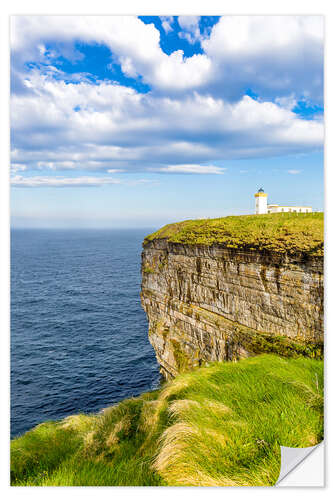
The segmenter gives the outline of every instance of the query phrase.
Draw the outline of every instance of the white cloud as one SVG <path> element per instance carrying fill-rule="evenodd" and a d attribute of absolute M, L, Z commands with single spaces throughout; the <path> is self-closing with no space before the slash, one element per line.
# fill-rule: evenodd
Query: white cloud
<path fill-rule="evenodd" d="M 187 31 L 193 32 L 198 28 L 200 19 L 200 16 L 197 16 L 186 15 L 182 16 L 178 16 L 178 22 L 181 28 Z"/>
<path fill-rule="evenodd" d="M 185 165 L 170 165 L 157 170 L 161 172 L 176 173 L 197 174 L 224 174 L 225 168 L 214 166 L 208 165 L 210 166 L 191 164 Z"/>
<path fill-rule="evenodd" d="M 290 110 L 294 109 L 297 104 L 297 101 L 294 94 L 291 94 L 291 95 L 283 97 L 279 97 L 275 98 L 275 102 L 282 107 L 286 109 Z"/>
<path fill-rule="evenodd" d="M 179 36 L 186 39 L 189 43 L 193 44 L 197 41 L 202 39 L 200 32 L 199 26 L 200 16 L 190 16 L 186 15 L 184 16 L 178 16 L 178 22 L 183 31 L 179 33 Z"/>
<path fill-rule="evenodd" d="M 296 170 L 292 169 L 287 171 L 289 172 L 287 173 L 294 175 L 300 174 L 301 172 L 301 170 Z"/>
<path fill-rule="evenodd" d="M 56 80 L 50 76 L 36 74 L 31 75 L 29 82 L 29 93 L 22 93 L 12 96 L 11 108 L 12 142 L 12 161 L 14 165 L 24 165 L 30 170 L 75 171 L 97 171 L 113 173 L 117 171 L 140 171 L 165 168 L 176 165 L 213 165 L 218 160 L 298 154 L 321 149 L 323 144 L 323 124 L 321 120 L 303 120 L 291 111 L 273 102 L 260 102 L 246 96 L 234 103 L 196 93 L 182 98 L 159 97 L 152 94 L 139 94 L 135 90 L 108 82 L 96 84 L 85 82 L 74 84 Z"/>
<path fill-rule="evenodd" d="M 323 16 L 223 16 L 213 28 L 209 38 L 202 41 L 202 46 L 207 56 L 214 62 L 213 67 L 214 76 L 210 84 L 215 87 L 215 92 L 222 84 L 225 97 L 236 98 L 249 87 L 263 97 L 281 96 L 288 95 L 293 91 L 297 97 L 307 95 L 314 99 L 321 101 L 323 89 Z"/>
<path fill-rule="evenodd" d="M 172 26 L 171 25 L 173 24 L 174 20 L 173 16 L 160 16 L 161 22 L 162 22 L 162 26 L 165 32 L 168 33 L 173 30 Z"/>
<path fill-rule="evenodd" d="M 136 17 L 126 16 L 13 16 L 12 20 L 11 41 L 14 64 L 12 81 L 16 88 L 22 90 L 22 82 L 20 78 L 24 61 L 41 61 L 51 66 L 54 57 L 60 54 L 73 60 L 83 57 L 74 47 L 75 42 L 103 44 L 109 48 L 114 61 L 119 63 L 125 75 L 134 78 L 140 75 L 143 81 L 159 92 L 180 93 L 198 90 L 229 100 L 239 100 L 249 88 L 265 100 L 282 99 L 293 94 L 296 101 L 304 96 L 321 104 L 323 88 L 323 16 L 223 16 L 213 27 L 209 35 L 201 36 L 199 28 L 199 16 L 178 16 L 178 22 L 182 30 L 179 35 L 192 43 L 200 41 L 204 53 L 186 57 L 180 49 L 168 55 L 160 48 L 160 31 L 152 24 L 146 24 Z M 160 16 L 166 33 L 172 29 L 173 16 Z M 55 42 L 57 49 L 46 50 L 46 43 Z"/>
<path fill-rule="evenodd" d="M 185 58 L 182 51 L 178 50 L 169 55 L 163 52 L 160 46 L 160 34 L 153 24 L 147 25 L 137 18 L 132 16 L 13 16 L 12 20 L 11 33 L 11 46 L 16 63 L 31 60 L 45 60 L 45 51 L 40 49 L 45 40 L 67 44 L 72 44 L 76 41 L 82 41 L 86 43 L 98 43 L 106 45 L 120 64 L 124 73 L 130 77 L 142 76 L 144 81 L 158 88 L 166 90 L 171 89 L 178 90 L 191 89 L 202 85 L 208 80 L 211 67 L 211 62 L 205 54 L 198 54 Z M 66 50 L 72 55 L 74 48 Z M 52 57 L 48 53 L 47 57 L 48 63 Z"/>
<path fill-rule="evenodd" d="M 45 177 L 41 176 L 29 177 L 23 177 L 19 175 L 15 175 L 11 180 L 11 185 L 14 187 L 94 187 L 101 186 L 107 184 L 119 184 L 120 181 L 113 179 L 108 178 L 90 177 L 77 177 L 73 178 L 59 177 Z"/>
<path fill-rule="evenodd" d="M 17 163 L 13 162 L 12 164 L 11 162 L 11 172 L 14 173 L 21 171 L 23 171 L 27 169 L 27 166 L 25 164 L 21 163 Z"/>

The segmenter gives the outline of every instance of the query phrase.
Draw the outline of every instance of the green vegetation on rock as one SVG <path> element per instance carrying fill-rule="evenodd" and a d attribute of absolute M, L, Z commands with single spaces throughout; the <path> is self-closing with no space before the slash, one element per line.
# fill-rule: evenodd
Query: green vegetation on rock
<path fill-rule="evenodd" d="M 280 445 L 292 447 L 306 447 L 314 445 L 323 439 L 323 361 L 307 358 L 287 359 L 265 354 L 237 362 L 215 363 L 178 376 L 155 391 L 121 402 L 96 415 L 76 415 L 57 422 L 45 422 L 11 442 L 11 485 L 68 486 L 146 485 L 219 486 L 273 485 L 279 476 L 280 464 Z"/>
<path fill-rule="evenodd" d="M 144 245 L 154 240 L 165 239 L 171 242 L 193 245 L 210 245 L 217 244 L 229 248 L 248 250 L 261 250 L 283 254 L 297 254 L 301 253 L 316 256 L 323 256 L 324 222 L 323 213 L 298 214 L 294 213 L 279 213 L 275 214 L 234 216 L 212 219 L 187 220 L 183 222 L 168 224 L 145 238 Z"/>
<path fill-rule="evenodd" d="M 144 273 L 148 274 L 152 274 L 156 271 L 153 268 L 149 266 L 145 266 L 145 268 L 143 270 Z"/>
<path fill-rule="evenodd" d="M 221 315 L 200 307 L 191 304 L 187 306 L 183 306 L 183 310 L 188 315 L 195 314 L 198 321 L 209 321 L 214 324 L 225 333 L 227 343 L 234 346 L 241 345 L 247 352 L 252 354 L 271 353 L 286 357 L 292 357 L 305 356 L 319 359 L 323 359 L 324 353 L 324 345 L 322 341 L 307 340 L 299 336 L 294 338 L 289 338 L 285 336 L 273 334 L 265 332 L 260 332 L 236 322 L 228 319 Z M 238 360 L 237 349 L 233 349 L 235 356 L 234 360 Z"/>

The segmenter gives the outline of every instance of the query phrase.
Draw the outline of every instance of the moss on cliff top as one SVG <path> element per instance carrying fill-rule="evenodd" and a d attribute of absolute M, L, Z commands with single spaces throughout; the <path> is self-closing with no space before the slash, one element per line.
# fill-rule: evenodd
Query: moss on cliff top
<path fill-rule="evenodd" d="M 145 238 L 144 245 L 154 240 L 165 239 L 171 242 L 194 245 L 210 245 L 217 244 L 229 248 L 249 250 L 261 250 L 283 254 L 293 254 L 302 253 L 319 256 L 323 255 L 324 227 L 324 217 L 322 212 L 306 214 L 286 213 L 258 215 L 232 216 L 214 219 L 207 219 L 189 220 L 177 223 L 168 224 Z"/>
<path fill-rule="evenodd" d="M 280 472 L 280 445 L 292 447 L 306 447 L 315 445 L 323 439 L 323 362 L 305 358 L 283 359 L 273 355 L 262 355 L 234 363 L 215 363 L 178 376 L 158 390 L 121 402 L 96 415 L 76 415 L 57 422 L 45 422 L 11 443 L 11 485 L 56 486 L 168 485 L 188 486 L 257 486 L 274 485 Z"/>

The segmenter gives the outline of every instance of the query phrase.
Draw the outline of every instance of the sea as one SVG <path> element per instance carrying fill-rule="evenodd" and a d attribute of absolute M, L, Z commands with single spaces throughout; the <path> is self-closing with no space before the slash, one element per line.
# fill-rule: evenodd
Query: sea
<path fill-rule="evenodd" d="M 154 229 L 90 230 L 13 229 L 11 233 L 11 438 L 20 435 L 38 424 L 48 420 L 57 420 L 73 414 L 97 412 L 121 400 L 158 388 L 160 381 L 159 368 L 152 348 L 148 339 L 148 323 L 140 302 L 140 271 L 142 240 Z"/>

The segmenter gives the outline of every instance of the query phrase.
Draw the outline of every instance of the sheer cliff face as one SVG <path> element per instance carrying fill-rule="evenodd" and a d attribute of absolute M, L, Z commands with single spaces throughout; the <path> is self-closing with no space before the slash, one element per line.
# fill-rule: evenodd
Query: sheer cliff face
<path fill-rule="evenodd" d="M 157 239 L 145 244 L 142 255 L 142 286 L 141 301 L 149 321 L 149 339 L 154 348 L 163 373 L 167 378 L 181 371 L 201 365 L 208 361 L 237 359 L 262 352 L 274 352 L 285 355 L 303 354 L 313 356 L 320 355 L 323 341 L 323 257 L 307 258 L 303 256 L 283 256 L 276 254 L 264 254 L 258 251 L 243 251 L 212 246 L 184 245 Z"/>

